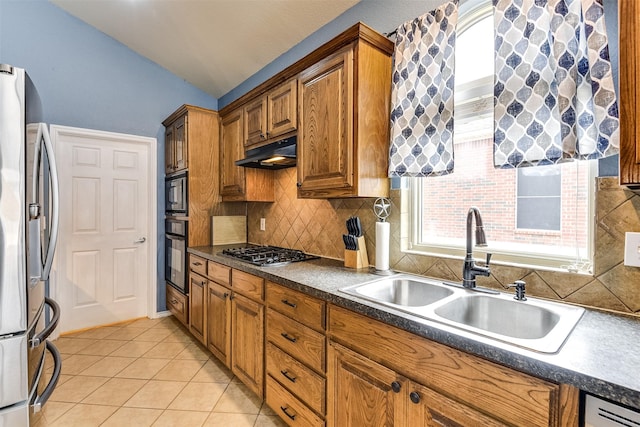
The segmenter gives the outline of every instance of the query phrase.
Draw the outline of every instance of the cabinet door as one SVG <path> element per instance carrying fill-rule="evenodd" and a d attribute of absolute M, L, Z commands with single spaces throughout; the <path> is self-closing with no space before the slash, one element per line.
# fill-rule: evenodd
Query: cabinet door
<path fill-rule="evenodd" d="M 188 119 L 186 115 L 175 121 L 173 126 L 174 130 L 174 143 L 175 147 L 174 154 L 175 158 L 174 159 L 175 171 L 186 169 L 188 166 L 188 146 L 187 123 Z"/>
<path fill-rule="evenodd" d="M 304 196 L 304 191 L 316 191 L 316 195 L 321 196 L 323 189 L 343 189 L 343 195 L 348 195 L 352 190 L 354 181 L 353 160 L 353 77 L 352 70 L 353 55 L 350 48 L 333 55 L 304 71 L 300 76 L 298 89 L 300 127 L 298 131 L 298 196 Z"/>
<path fill-rule="evenodd" d="M 230 290 L 214 282 L 208 281 L 208 288 L 207 313 L 207 341 L 209 350 L 228 367 L 231 368 L 231 329 L 230 331 L 231 309 Z"/>
<path fill-rule="evenodd" d="M 394 426 L 397 417 L 404 412 L 401 390 L 401 378 L 393 371 L 337 344 L 331 343 L 329 347 L 327 381 L 327 423 L 329 427 Z"/>
<path fill-rule="evenodd" d="M 407 385 L 404 388 L 404 398 L 407 402 L 406 421 L 400 424 L 411 426 L 422 427 L 443 427 L 464 426 L 491 427 L 506 426 L 506 425 L 475 410 L 461 403 L 448 398 L 426 387 L 411 381 L 407 381 Z"/>
<path fill-rule="evenodd" d="M 264 306 L 248 298 L 234 293 L 232 301 L 232 371 L 245 385 L 262 398 L 264 394 Z"/>
<path fill-rule="evenodd" d="M 243 201 L 245 190 L 245 180 L 244 169 L 235 165 L 235 161 L 244 157 L 243 128 L 243 109 L 238 109 L 222 119 L 221 132 L 221 149 L 220 156 L 221 160 L 220 169 L 220 194 L 225 197 L 225 200 L 232 200 L 236 198 Z"/>
<path fill-rule="evenodd" d="M 167 174 L 171 173 L 175 171 L 175 132 L 174 125 L 172 124 L 166 127 L 165 134 L 165 173 Z"/>
<path fill-rule="evenodd" d="M 640 194 L 640 110 L 639 106 L 640 100 L 640 60 L 638 60 L 640 52 L 640 4 L 636 0 L 619 0 L 618 5 L 620 44 L 619 48 L 620 60 L 620 88 L 619 95 L 620 117 L 620 139 L 619 176 L 620 184 L 625 185 Z"/>
<path fill-rule="evenodd" d="M 247 105 L 244 110 L 245 140 L 244 145 L 247 146 L 253 145 L 267 140 L 267 101 L 265 96 Z"/>
<path fill-rule="evenodd" d="M 199 341 L 206 345 L 206 303 L 207 281 L 208 280 L 192 272 L 190 273 L 189 296 L 189 330 Z"/>
<path fill-rule="evenodd" d="M 267 119 L 268 126 L 267 133 L 267 138 L 273 138 L 296 129 L 297 125 L 297 81 L 293 80 L 275 89 L 270 93 L 268 98 Z"/>

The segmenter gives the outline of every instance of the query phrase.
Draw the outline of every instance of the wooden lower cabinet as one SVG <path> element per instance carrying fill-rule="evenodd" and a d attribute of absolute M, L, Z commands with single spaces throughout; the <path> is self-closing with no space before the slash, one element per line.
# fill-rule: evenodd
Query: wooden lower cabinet
<path fill-rule="evenodd" d="M 264 305 L 238 294 L 234 294 L 231 303 L 231 310 L 232 316 L 231 323 L 232 357 L 232 372 L 249 388 L 262 398 L 264 394 Z"/>
<path fill-rule="evenodd" d="M 343 347 L 338 344 L 332 343 L 329 348 L 329 380 L 330 409 L 327 422 L 331 426 L 423 426 L 427 427 L 448 426 L 462 426 L 497 427 L 506 425 L 487 416 L 461 403 L 448 398 L 418 383 L 408 380 L 392 370 Z"/>
<path fill-rule="evenodd" d="M 166 303 L 167 307 L 174 316 L 177 319 L 184 325 L 188 328 L 188 312 L 189 308 L 188 301 L 188 297 L 177 290 L 167 283 L 166 286 Z"/>
<path fill-rule="evenodd" d="M 231 367 L 231 291 L 227 288 L 213 281 L 208 281 L 207 308 L 207 344 L 210 351 L 229 368 Z"/>
<path fill-rule="evenodd" d="M 193 336 L 199 340 L 202 344 L 206 345 L 206 335 L 207 297 L 207 279 L 191 271 L 189 277 L 189 329 Z"/>
<path fill-rule="evenodd" d="M 330 305 L 328 330 L 330 340 L 327 379 L 327 424 L 335 427 L 369 425 L 424 426 L 508 425 L 527 426 L 577 426 L 578 390 L 574 387 L 548 382 L 426 339 L 345 309 Z"/>
<path fill-rule="evenodd" d="M 325 425 L 324 420 L 318 416 L 303 403 L 290 393 L 276 381 L 268 375 L 266 387 L 266 402 L 289 426 L 312 427 L 319 427 Z M 365 423 L 360 426 L 367 426 Z"/>
<path fill-rule="evenodd" d="M 398 410 L 402 403 L 399 395 L 393 392 L 392 384 L 398 381 L 398 376 L 394 371 L 372 361 L 335 343 L 331 343 L 328 352 L 328 386 L 327 393 L 328 401 L 327 422 L 328 426 L 343 427 L 374 426 L 394 426 Z"/>

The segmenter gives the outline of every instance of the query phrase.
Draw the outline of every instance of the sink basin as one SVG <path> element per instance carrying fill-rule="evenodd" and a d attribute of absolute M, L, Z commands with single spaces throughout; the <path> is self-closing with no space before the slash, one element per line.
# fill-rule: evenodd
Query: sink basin
<path fill-rule="evenodd" d="M 395 276 L 343 288 L 339 291 L 400 310 L 423 319 L 446 325 L 474 334 L 477 340 L 495 340 L 543 353 L 554 353 L 558 351 L 584 313 L 583 308 L 531 298 L 524 301 L 514 300 L 513 295 L 480 288 L 469 290 L 459 285 L 447 283 L 438 280 L 405 274 L 400 274 Z"/>
<path fill-rule="evenodd" d="M 342 289 L 342 291 L 378 302 L 406 307 L 419 307 L 429 305 L 445 298 L 453 294 L 453 289 L 437 282 L 430 281 L 427 279 L 415 279 L 408 277 L 394 277 L 349 287 Z"/>
<path fill-rule="evenodd" d="M 474 295 L 459 298 L 436 309 L 434 313 L 445 319 L 490 332 L 514 338 L 531 339 L 538 339 L 544 337 L 557 325 L 561 318 L 560 314 L 549 309 L 537 306 L 520 304 L 516 301 L 497 298 L 492 296 Z"/>
<path fill-rule="evenodd" d="M 501 294 L 495 295 L 468 294 L 441 305 L 434 309 L 435 316 L 446 323 L 541 352 L 556 352 L 560 347 L 577 323 L 584 312 L 582 308 L 564 305 L 538 300 L 516 301 L 509 295 Z"/>

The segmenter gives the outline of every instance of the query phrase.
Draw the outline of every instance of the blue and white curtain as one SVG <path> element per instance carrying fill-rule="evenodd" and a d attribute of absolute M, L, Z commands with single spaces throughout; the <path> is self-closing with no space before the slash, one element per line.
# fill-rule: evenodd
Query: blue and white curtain
<path fill-rule="evenodd" d="M 619 145 L 619 116 L 609 56 L 603 9 L 601 0 L 494 0 L 496 50 L 496 72 L 494 85 L 495 121 L 494 162 L 496 167 L 516 167 L 557 163 L 571 159 L 588 159 L 604 157 L 617 153 Z"/>
<path fill-rule="evenodd" d="M 448 174 L 453 170 L 454 158 L 453 148 L 454 58 L 455 33 L 458 11 L 458 0 L 450 1 L 430 12 L 398 27 L 395 46 L 392 93 L 391 130 L 391 140 L 389 170 L 389 176 L 419 177 Z"/>

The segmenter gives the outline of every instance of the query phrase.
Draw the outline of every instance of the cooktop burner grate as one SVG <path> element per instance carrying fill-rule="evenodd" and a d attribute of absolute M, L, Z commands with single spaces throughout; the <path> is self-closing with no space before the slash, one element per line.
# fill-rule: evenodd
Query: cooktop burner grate
<path fill-rule="evenodd" d="M 257 266 L 275 266 L 284 265 L 293 262 L 299 262 L 314 259 L 318 259 L 319 257 L 307 254 L 299 250 L 284 248 L 273 246 L 249 246 L 245 247 L 231 248 L 223 250 L 222 254 L 230 257 L 250 263 Z"/>

